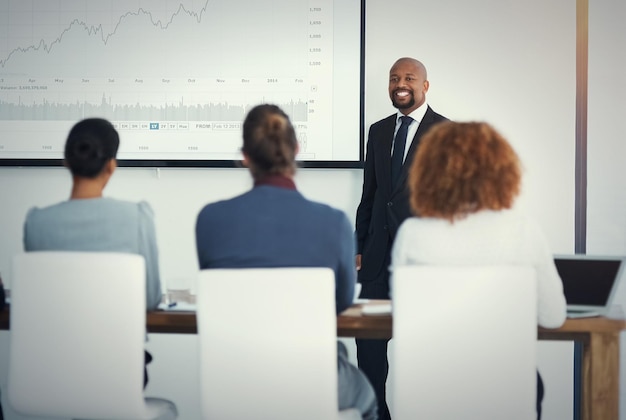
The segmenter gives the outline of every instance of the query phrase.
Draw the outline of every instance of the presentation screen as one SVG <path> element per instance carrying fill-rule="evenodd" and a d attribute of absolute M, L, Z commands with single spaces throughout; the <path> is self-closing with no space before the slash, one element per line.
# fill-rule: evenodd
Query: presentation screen
<path fill-rule="evenodd" d="M 118 159 L 123 166 L 231 166 L 241 159 L 242 122 L 248 110 L 260 103 L 275 103 L 288 114 L 296 130 L 300 148 L 298 159 L 305 167 L 359 167 L 363 159 L 363 44 L 364 0 L 178 0 L 0 0 L 0 165 L 40 165 L 61 164 L 65 139 L 72 125 L 83 118 L 98 117 L 109 119 L 119 131 L 121 141 Z"/>

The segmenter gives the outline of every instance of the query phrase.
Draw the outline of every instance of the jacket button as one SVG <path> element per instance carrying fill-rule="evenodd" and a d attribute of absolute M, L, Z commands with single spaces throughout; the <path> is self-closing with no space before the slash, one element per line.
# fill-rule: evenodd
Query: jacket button
<path fill-rule="evenodd" d="M 389 207 L 393 206 L 393 201 L 392 203 L 391 201 L 387 203 L 388 208 Z"/>

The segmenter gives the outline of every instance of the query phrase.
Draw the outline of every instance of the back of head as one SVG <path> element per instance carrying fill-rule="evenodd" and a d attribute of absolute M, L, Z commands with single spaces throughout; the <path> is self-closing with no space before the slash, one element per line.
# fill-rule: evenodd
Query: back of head
<path fill-rule="evenodd" d="M 243 125 L 243 146 L 242 150 L 248 159 L 251 172 L 255 178 L 261 177 L 272 174 L 293 174 L 296 166 L 295 159 L 298 147 L 295 131 L 287 115 L 276 105 L 265 104 L 254 107 L 245 118 Z"/>
<path fill-rule="evenodd" d="M 74 176 L 86 178 L 95 178 L 100 174 L 108 161 L 115 159 L 119 145 L 119 135 L 111 123 L 106 120 L 97 118 L 89 118 L 81 121 L 74 125 L 69 134 L 65 146 L 65 150 L 64 154 L 66 165 Z"/>
<path fill-rule="evenodd" d="M 489 124 L 480 122 L 459 123 L 450 121 L 435 125 L 423 137 L 410 170 L 409 181 L 411 207 L 417 216 L 441 218 L 452 221 L 482 210 L 499 210 L 511 208 L 515 198 L 519 194 L 521 179 L 521 170 L 518 156 L 508 142 Z"/>

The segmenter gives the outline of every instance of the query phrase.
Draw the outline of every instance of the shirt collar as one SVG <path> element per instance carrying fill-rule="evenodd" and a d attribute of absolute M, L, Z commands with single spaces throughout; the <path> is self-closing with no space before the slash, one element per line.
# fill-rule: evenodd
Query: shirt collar
<path fill-rule="evenodd" d="M 409 114 L 407 115 L 412 118 L 419 124 L 423 118 L 427 110 L 428 106 L 428 105 L 425 101 L 422 105 Z M 405 116 L 399 110 L 397 113 L 396 119 L 396 123 L 400 125 L 400 117 Z"/>
<path fill-rule="evenodd" d="M 265 185 L 271 186 L 293 190 L 297 190 L 294 181 L 290 178 L 283 175 L 277 174 L 271 174 L 255 180 L 254 185 L 255 187 Z"/>

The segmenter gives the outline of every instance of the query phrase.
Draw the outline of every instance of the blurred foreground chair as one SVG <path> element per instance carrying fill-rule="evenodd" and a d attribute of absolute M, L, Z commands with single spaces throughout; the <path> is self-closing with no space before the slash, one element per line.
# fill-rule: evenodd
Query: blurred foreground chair
<path fill-rule="evenodd" d="M 335 307 L 335 283 L 333 270 L 326 268 L 265 268 L 261 269 L 209 269 L 200 271 L 197 289 L 197 316 L 200 351 L 201 398 L 203 418 L 225 420 L 258 419 L 286 420 L 361 419 L 360 413 L 354 409 L 338 412 L 337 354 L 337 329 Z"/>
<path fill-rule="evenodd" d="M 8 399 L 14 410 L 23 415 L 88 419 L 117 419 L 134 420 L 153 419 L 168 420 L 177 418 L 177 409 L 171 401 L 154 398 L 144 398 L 143 389 L 144 367 L 144 346 L 146 335 L 146 316 L 145 265 L 143 257 L 129 254 L 96 252 L 31 252 L 14 256 L 10 308 L 11 324 L 8 384 Z"/>
<path fill-rule="evenodd" d="M 536 284 L 534 268 L 518 266 L 407 266 L 398 268 L 392 273 L 393 351 L 390 359 L 393 415 L 394 420 L 435 419 L 441 420 L 474 419 L 499 419 L 522 420 L 536 419 L 536 341 L 537 337 Z"/>

